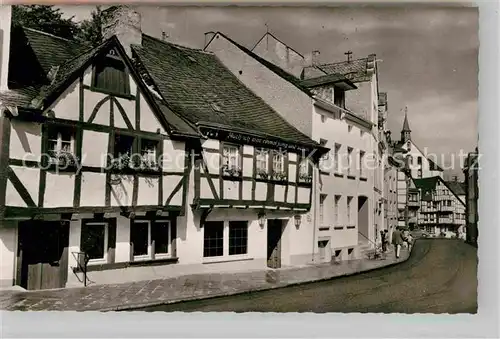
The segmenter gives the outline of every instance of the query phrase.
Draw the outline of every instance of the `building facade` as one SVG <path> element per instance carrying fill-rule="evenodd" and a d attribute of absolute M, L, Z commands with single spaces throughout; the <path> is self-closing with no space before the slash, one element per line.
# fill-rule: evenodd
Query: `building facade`
<path fill-rule="evenodd" d="M 448 184 L 439 176 L 412 180 L 415 186 L 419 192 L 415 197 L 419 206 L 418 211 L 418 226 L 426 230 L 432 236 L 457 237 L 461 238 L 465 240 L 466 234 L 466 223 L 465 204 Z"/>
<path fill-rule="evenodd" d="M 467 235 L 466 241 L 477 246 L 478 236 L 479 235 L 478 230 L 478 200 L 479 194 L 478 190 L 479 168 L 479 161 L 478 149 L 469 153 L 464 166 L 465 184 L 466 219 Z"/>
<path fill-rule="evenodd" d="M 362 66 L 355 81 L 341 74 L 332 72 L 297 77 L 305 72 L 307 62 L 315 62 L 316 52 L 311 57 L 303 56 L 268 32 L 250 51 L 220 32 L 210 32 L 206 42 L 205 50 L 214 53 L 242 82 L 281 114 L 285 119 L 314 140 L 332 150 L 320 160 L 320 174 L 316 181 L 313 199 L 313 222 L 318 246 L 319 262 L 352 258 L 363 244 L 372 247 L 384 226 L 383 191 L 382 149 L 378 139 L 380 133 L 377 129 L 378 99 L 377 76 L 375 60 L 366 58 L 355 62 Z M 351 111 L 349 100 L 363 103 L 361 96 L 367 105 L 361 112 Z M 361 85 L 365 96 L 348 94 L 357 91 Z"/>
<path fill-rule="evenodd" d="M 397 181 L 398 211 L 398 226 L 413 228 L 417 226 L 417 213 L 411 205 L 418 205 L 413 201 L 412 203 L 409 189 L 411 184 L 411 178 L 416 179 L 428 178 L 436 176 L 443 177 L 443 169 L 436 164 L 427 154 L 418 147 L 411 138 L 411 131 L 406 110 L 400 140 L 396 142 L 393 146 L 402 156 L 401 160 L 402 168 L 398 170 Z M 406 223 L 405 208 L 408 203 L 409 209 L 408 225 Z"/>
<path fill-rule="evenodd" d="M 228 271 L 307 264 L 317 256 L 314 228 L 308 223 L 313 199 L 313 178 L 318 175 L 318 159 L 328 150 L 288 123 L 270 106 L 247 88 L 212 54 L 168 43 L 143 34 L 139 14 L 125 6 L 114 6 L 104 12 L 103 44 L 90 49 L 39 31 L 17 27 L 5 36 L 11 24 L 2 20 L 3 39 L 9 40 L 10 52 L 2 55 L 2 64 L 10 65 L 11 72 L 2 66 L 2 79 L 8 81 L 1 92 L 0 207 L 1 277 L 3 286 L 19 285 L 30 290 L 151 279 L 193 273 Z M 9 16 L 10 6 L 3 6 L 2 18 Z"/>

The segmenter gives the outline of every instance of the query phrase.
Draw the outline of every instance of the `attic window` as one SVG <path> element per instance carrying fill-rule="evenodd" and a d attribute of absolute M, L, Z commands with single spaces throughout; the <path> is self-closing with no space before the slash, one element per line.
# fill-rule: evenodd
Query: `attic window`
<path fill-rule="evenodd" d="M 120 60 L 113 56 L 107 56 L 99 61 L 94 67 L 94 72 L 92 82 L 92 90 L 120 96 L 130 96 L 129 78 L 124 63 Z"/>

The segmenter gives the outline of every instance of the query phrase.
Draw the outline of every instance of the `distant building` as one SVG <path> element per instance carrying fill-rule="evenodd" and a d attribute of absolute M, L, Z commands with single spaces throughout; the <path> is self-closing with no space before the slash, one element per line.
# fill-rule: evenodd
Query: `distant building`
<path fill-rule="evenodd" d="M 411 131 L 406 110 L 401 135 L 401 139 L 394 144 L 394 147 L 399 149 L 404 152 L 404 158 L 407 163 L 410 177 L 416 179 L 428 178 L 437 176 L 442 178 L 443 174 L 443 169 L 439 166 L 424 152 L 417 146 L 411 138 Z M 417 215 L 410 211 L 409 225 L 405 225 L 405 207 L 407 203 L 407 176 L 403 170 L 399 170 L 397 187 L 398 193 L 398 225 L 411 228 L 417 226 Z M 413 205 L 416 203 L 408 201 L 409 205 Z"/>
<path fill-rule="evenodd" d="M 479 218 L 478 213 L 478 198 L 479 194 L 478 189 L 479 165 L 479 155 L 477 147 L 474 152 L 469 153 L 466 159 L 464 170 L 465 178 L 465 191 L 467 231 L 467 242 L 468 242 L 477 246 L 478 236 L 478 222 Z"/>
<path fill-rule="evenodd" d="M 457 236 L 465 236 L 466 232 L 465 225 L 466 225 L 465 214 L 465 204 L 459 197 L 448 183 L 444 181 L 440 176 L 417 179 L 413 179 L 414 187 L 418 189 L 418 195 L 410 194 L 410 206 L 414 205 L 418 211 L 418 226 L 424 229 L 432 235 L 439 236 L 439 235 L 448 237 Z"/>

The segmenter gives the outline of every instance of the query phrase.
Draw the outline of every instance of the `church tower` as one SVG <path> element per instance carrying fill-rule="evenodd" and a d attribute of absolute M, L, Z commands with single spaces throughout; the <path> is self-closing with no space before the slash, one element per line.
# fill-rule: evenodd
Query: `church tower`
<path fill-rule="evenodd" d="M 401 140 L 406 143 L 407 141 L 411 140 L 411 132 L 408 121 L 407 114 L 407 107 L 405 107 L 405 116 L 403 126 L 401 133 Z"/>

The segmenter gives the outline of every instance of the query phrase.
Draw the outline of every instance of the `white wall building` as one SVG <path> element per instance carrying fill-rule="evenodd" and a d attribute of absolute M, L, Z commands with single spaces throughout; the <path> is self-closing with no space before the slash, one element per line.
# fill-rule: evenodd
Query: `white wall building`
<path fill-rule="evenodd" d="M 376 239 L 378 232 L 384 228 L 383 189 L 384 173 L 382 163 L 384 148 L 379 148 L 378 115 L 378 85 L 375 56 L 351 61 L 359 68 L 359 73 L 351 79 L 347 76 L 322 71 L 314 74 L 308 71 L 307 63 L 317 63 L 318 52 L 314 52 L 309 56 L 303 56 L 268 32 L 250 51 L 220 32 L 210 32 L 204 50 L 212 52 L 248 87 L 297 128 L 331 150 L 329 155 L 323 158 L 320 164 L 320 176 L 315 183 L 313 206 L 315 213 L 311 219 L 315 229 L 320 260 L 329 261 L 331 256 L 335 259 L 350 258 L 361 245 L 371 246 Z M 371 156 L 376 158 L 371 162 Z"/>

